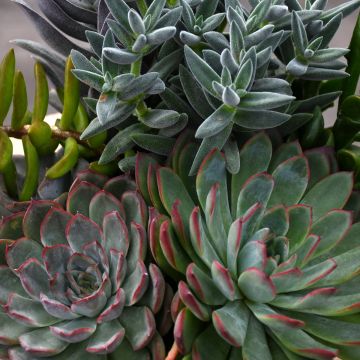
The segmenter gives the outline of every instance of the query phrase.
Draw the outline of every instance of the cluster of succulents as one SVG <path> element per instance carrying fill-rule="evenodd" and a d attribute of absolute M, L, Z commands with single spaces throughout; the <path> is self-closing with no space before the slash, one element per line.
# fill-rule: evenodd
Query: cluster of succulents
<path fill-rule="evenodd" d="M 16 62 L 14 50 L 10 50 L 5 56 L 0 66 L 0 77 L 1 81 L 0 96 L 3 100 L 0 105 L 0 148 L 2 156 L 0 163 L 0 172 L 3 176 L 0 183 L 0 189 L 8 193 L 12 198 L 22 201 L 27 201 L 34 197 L 49 199 L 53 199 L 67 191 L 78 170 L 88 167 L 95 169 L 100 169 L 96 161 L 90 162 L 97 159 L 99 148 L 103 146 L 103 142 L 107 136 L 106 131 L 86 141 L 79 141 L 80 133 L 89 125 L 89 119 L 86 109 L 80 100 L 79 81 L 70 73 L 73 67 L 71 59 L 67 60 L 64 76 L 64 83 L 55 89 L 61 101 L 55 101 L 53 95 L 49 90 L 48 80 L 44 66 L 40 62 L 36 62 L 34 67 L 35 89 L 34 103 L 31 111 L 28 103 L 27 88 L 22 72 L 16 69 Z M 49 103 L 62 113 L 54 127 L 44 120 L 48 111 Z M 22 139 L 24 156 L 15 155 L 13 150 L 12 137 Z M 102 171 L 111 172 L 114 166 L 108 166 Z M 12 104 L 12 110 L 11 119 L 6 119 Z M 57 150 L 59 145 L 63 146 L 61 150 Z"/>
<path fill-rule="evenodd" d="M 297 142 L 284 144 L 274 151 L 269 137 L 264 132 L 247 140 L 240 152 L 240 171 L 228 179 L 224 157 L 216 148 L 205 158 L 196 177 L 190 183 L 182 179 L 184 162 L 190 164 L 188 147 L 183 148 L 184 140 L 175 148 L 170 167 L 160 167 L 147 155 L 139 154 L 137 160 L 137 181 L 145 199 L 149 199 L 154 208 L 149 227 L 149 238 L 152 254 L 161 268 L 171 276 L 181 278 L 172 306 L 172 315 L 175 321 L 174 338 L 181 355 L 191 354 L 193 359 L 290 359 L 295 358 L 332 359 L 338 355 L 345 359 L 355 359 L 360 355 L 358 343 L 360 328 L 358 323 L 350 323 L 360 298 L 357 288 L 359 265 L 359 223 L 353 224 L 353 212 L 344 210 L 352 191 L 353 182 L 352 173 L 335 171 L 333 155 L 321 147 L 304 153 Z"/>
<path fill-rule="evenodd" d="M 172 290 L 165 282 L 163 275 L 156 265 L 146 261 L 147 249 L 146 227 L 147 223 L 147 208 L 143 199 L 135 190 L 135 183 L 124 175 L 110 179 L 90 171 L 82 171 L 71 186 L 68 196 L 60 201 L 33 200 L 26 210 L 3 218 L 0 227 L 1 249 L 6 249 L 1 255 L 1 313 L 0 340 L 11 359 L 45 357 L 64 359 L 72 357 L 79 359 L 87 356 L 113 353 L 113 357 L 145 359 L 151 354 L 152 358 L 162 360 L 165 356 L 165 349 L 161 338 L 169 329 L 168 311 L 164 306 L 169 308 Z"/>
<path fill-rule="evenodd" d="M 168 154 L 179 132 L 186 126 L 196 130 L 195 136 L 203 141 L 190 173 L 195 174 L 203 158 L 214 146 L 226 150 L 226 157 L 232 157 L 233 142 L 240 131 L 279 128 L 281 135 L 288 135 L 311 121 L 315 107 L 325 108 L 340 95 L 339 88 L 321 87 L 321 81 L 345 78 L 348 74 L 344 71 L 346 63 L 340 58 L 347 53 L 347 49 L 329 48 L 329 43 L 340 26 L 342 18 L 358 8 L 360 4 L 358 0 L 349 1 L 332 9 L 326 9 L 327 1 L 307 1 L 304 7 L 296 0 L 292 1 L 250 0 L 250 10 L 238 1 L 220 1 L 216 0 L 168 2 L 164 0 L 130 2 L 110 0 L 98 1 L 97 29 L 62 29 L 54 20 L 58 6 L 65 10 L 61 23 L 66 23 L 67 15 L 78 21 L 76 12 L 68 11 L 65 5 L 73 1 L 49 1 L 42 9 L 50 21 L 70 36 L 88 40 L 91 49 L 86 51 L 73 47 L 72 56 L 76 69 L 73 73 L 90 88 L 89 97 L 85 100 L 96 116 L 82 135 L 83 139 L 113 127 L 119 131 L 107 144 L 99 161 L 104 164 L 119 158 L 133 148 L 141 148 L 163 156 Z M 22 1 L 18 1 L 46 37 L 51 28 L 58 31 Z M 124 170 L 134 165 L 134 159 L 122 159 L 118 166 Z M 83 6 L 94 10 L 93 1 L 86 1 Z M 301 92 L 302 87 L 310 87 L 305 97 Z M 26 47 L 39 55 L 38 47 Z M 62 46 L 62 42 L 57 41 L 57 46 Z M 230 170 L 236 172 L 238 167 Z"/>
<path fill-rule="evenodd" d="M 350 0 L 332 9 L 322 0 L 259 0 L 137 0 L 38 0 L 40 14 L 23 0 L 13 0 L 30 17 L 46 44 L 20 39 L 12 41 L 35 56 L 35 99 L 33 108 L 28 107 L 27 88 L 22 73 L 17 71 L 13 49 L 3 58 L 0 71 L 0 360 L 68 359 L 180 360 L 268 360 L 327 359 L 356 360 L 360 358 L 359 281 L 360 257 L 360 151 L 360 98 L 356 93 L 360 71 L 360 16 L 347 50 L 329 46 L 344 17 L 360 8 L 360 0 Z M 337 119 L 333 127 L 325 128 L 323 112 L 338 99 Z M 61 114 L 53 127 L 46 122 L 49 104 Z M 13 155 L 12 137 L 22 139 L 24 155 Z M 48 80 L 55 86 L 50 91 Z"/>

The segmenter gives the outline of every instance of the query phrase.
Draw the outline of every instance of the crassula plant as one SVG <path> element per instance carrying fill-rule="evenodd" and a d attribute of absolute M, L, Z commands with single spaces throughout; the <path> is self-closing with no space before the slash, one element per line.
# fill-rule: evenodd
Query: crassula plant
<path fill-rule="evenodd" d="M 115 0 L 89 1 L 57 1 L 41 2 L 41 9 L 52 25 L 22 1 L 18 3 L 32 19 L 45 39 L 55 50 L 67 55 L 71 46 L 53 25 L 74 38 L 88 41 L 91 50 L 73 47 L 72 58 L 76 69 L 72 73 L 91 89 L 85 101 L 95 117 L 82 135 L 82 140 L 113 127 L 117 130 L 105 147 L 99 162 L 104 164 L 131 154 L 130 150 L 138 147 L 160 155 L 168 155 L 179 132 L 186 126 L 192 128 L 201 144 L 191 170 L 194 175 L 205 155 L 215 146 L 224 150 L 226 159 L 236 156 L 234 143 L 238 134 L 245 131 L 278 128 L 280 136 L 287 136 L 312 121 L 316 106 L 324 109 L 338 97 L 344 86 L 341 80 L 351 74 L 353 81 L 346 84 L 355 92 L 358 69 L 356 65 L 347 68 L 342 58 L 349 50 L 329 47 L 330 42 L 340 25 L 342 18 L 358 8 L 360 4 L 358 0 L 348 1 L 334 8 L 326 9 L 327 1 L 306 1 L 304 6 L 297 0 L 290 1 L 256 0 L 245 2 L 234 0 L 172 1 L 161 0 L 129 2 Z M 39 44 L 17 41 L 21 45 L 42 58 L 51 68 L 58 57 L 44 50 Z M 121 169 L 127 170 L 134 160 L 127 159 L 119 163 Z M 335 84 L 323 86 L 324 81 L 339 79 Z M 234 164 L 228 169 L 234 174 L 238 169 L 238 164 Z M 82 6 L 87 19 L 79 19 Z M 56 34 L 56 42 L 47 35 Z"/>
<path fill-rule="evenodd" d="M 153 159 L 140 154 L 137 158 L 137 182 L 145 197 L 153 206 L 149 228 L 150 246 L 153 256 L 163 270 L 176 279 L 180 279 L 172 307 L 175 345 L 184 358 L 201 359 L 332 359 L 338 355 L 343 359 L 357 359 L 360 353 L 359 342 L 360 326 L 354 315 L 358 313 L 359 296 L 357 287 L 359 282 L 359 223 L 353 224 L 353 212 L 344 210 L 352 191 L 353 178 L 351 173 L 337 171 L 333 156 L 326 148 L 320 148 L 303 153 L 297 142 L 282 144 L 275 152 L 269 138 L 263 133 L 248 140 L 240 150 L 241 167 L 238 173 L 228 178 L 224 156 L 217 150 L 210 152 L 204 160 L 196 177 L 185 181 L 182 177 L 191 161 L 188 146 L 183 149 L 184 141 L 177 146 L 170 161 L 171 167 L 159 167 Z"/>
<path fill-rule="evenodd" d="M 86 171 L 81 172 L 73 184 L 67 197 L 58 202 L 42 200 L 31 202 L 26 211 L 3 218 L 0 227 L 1 248 L 0 289 L 1 298 L 0 357 L 15 359 L 36 359 L 40 357 L 59 359 L 108 359 L 146 359 L 150 358 L 164 360 L 165 350 L 161 335 L 165 335 L 172 322 L 167 316 L 172 292 L 156 264 L 145 263 L 147 252 L 146 228 L 147 224 L 147 209 L 143 199 L 134 189 L 136 184 L 126 177 L 115 177 L 110 180 L 98 174 Z"/>

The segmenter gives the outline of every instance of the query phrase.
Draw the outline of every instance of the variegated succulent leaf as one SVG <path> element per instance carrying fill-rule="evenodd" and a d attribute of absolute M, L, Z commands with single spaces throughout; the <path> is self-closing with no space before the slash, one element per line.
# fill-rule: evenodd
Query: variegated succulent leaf
<path fill-rule="evenodd" d="M 97 173 L 87 170 L 79 173 L 69 192 L 65 204 L 46 200 L 32 200 L 25 211 L 4 217 L 0 225 L 1 248 L 1 309 L 0 343 L 9 357 L 33 359 L 39 358 L 63 359 L 73 357 L 80 359 L 89 357 L 106 359 L 111 357 L 164 359 L 165 349 L 159 333 L 164 335 L 169 328 L 164 305 L 170 306 L 169 289 L 159 268 L 154 264 L 146 262 L 147 246 L 147 208 L 144 201 L 135 188 L 135 183 L 126 176 L 121 176 L 110 179 Z"/>
<path fill-rule="evenodd" d="M 206 156 L 195 178 L 183 180 L 191 159 L 184 143 L 179 141 L 168 163 L 171 167 L 159 167 L 152 159 L 140 154 L 137 159 L 137 184 L 145 199 L 157 210 L 150 219 L 149 241 L 153 256 L 164 271 L 171 276 L 181 273 L 185 280 L 179 282 L 178 291 L 173 300 L 172 315 L 175 320 L 174 337 L 180 353 L 199 359 L 215 358 L 220 359 L 274 359 L 299 357 L 313 359 L 356 358 L 359 351 L 358 340 L 360 326 L 357 321 L 348 321 L 358 310 L 360 295 L 358 287 L 359 251 L 359 223 L 353 223 L 352 213 L 343 209 L 347 204 L 353 188 L 353 174 L 336 171 L 334 155 L 325 148 L 314 149 L 309 152 L 303 152 L 298 142 L 286 143 L 276 149 L 267 135 L 261 133 L 248 139 L 239 150 L 240 170 L 229 179 L 224 155 L 215 149 Z"/>

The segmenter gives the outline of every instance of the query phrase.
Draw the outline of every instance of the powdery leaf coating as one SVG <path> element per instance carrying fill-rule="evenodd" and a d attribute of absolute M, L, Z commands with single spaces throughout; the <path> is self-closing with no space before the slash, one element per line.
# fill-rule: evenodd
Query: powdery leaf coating
<path fill-rule="evenodd" d="M 331 173 L 330 166 L 322 179 L 309 181 L 318 164 L 309 163 L 308 156 L 322 153 L 323 149 L 312 150 L 310 154 L 304 153 L 297 142 L 284 144 L 272 153 L 271 140 L 262 132 L 250 139 L 240 147 L 240 171 L 229 181 L 224 156 L 216 149 L 209 153 L 202 163 L 195 180 L 197 193 L 191 192 L 192 184 L 183 182 L 179 174 L 179 162 L 184 148 L 175 145 L 170 168 L 160 168 L 157 172 L 157 186 L 162 207 L 150 197 L 139 175 L 147 170 L 138 166 L 136 177 L 145 195 L 161 214 L 152 219 L 152 228 L 172 226 L 171 241 L 167 241 L 166 232 L 150 232 L 151 250 L 163 269 L 170 268 L 187 278 L 178 283 L 178 291 L 173 300 L 172 315 L 175 319 L 174 338 L 181 355 L 205 360 L 214 355 L 216 359 L 286 359 L 298 356 L 311 359 L 331 359 L 337 356 L 354 359 L 359 350 L 360 325 L 356 322 L 347 322 L 352 314 L 357 314 L 359 298 L 357 271 L 359 267 L 359 234 L 355 235 L 358 223 L 353 225 L 351 213 L 342 209 L 352 191 L 353 185 L 352 174 L 344 172 Z M 138 163 L 149 168 L 154 165 L 142 154 L 138 156 Z M 336 327 L 339 331 L 331 331 L 327 325 Z M 334 161 L 331 154 L 326 161 Z M 169 216 L 171 220 L 161 221 Z M 264 151 L 265 157 L 259 157 Z"/>
<path fill-rule="evenodd" d="M 105 177 L 87 170 L 77 177 L 68 195 L 65 210 L 57 202 L 32 200 L 26 212 L 16 214 L 23 219 L 20 227 L 13 214 L 4 219 L 0 226 L 1 233 L 10 235 L 14 240 L 0 241 L 4 254 L 0 273 L 1 301 L 5 310 L 1 313 L 0 340 L 5 352 L 12 356 L 20 353 L 30 359 L 38 356 L 52 358 L 71 356 L 96 358 L 125 349 L 124 353 L 134 357 L 151 355 L 155 345 L 161 358 L 165 350 L 162 340 L 157 334 L 156 313 L 159 321 L 163 320 L 166 283 L 160 269 L 154 264 L 145 263 L 147 248 L 146 238 L 147 208 L 140 194 L 134 190 L 136 184 L 122 176 L 109 180 Z M 11 235 L 7 227 L 11 221 L 14 225 Z M 157 328 L 164 334 L 170 327 Z"/>
<path fill-rule="evenodd" d="M 90 107 L 97 115 L 83 132 L 82 138 L 86 139 L 107 130 L 116 128 L 121 135 L 112 139 L 105 147 L 101 162 L 110 162 L 136 146 L 162 156 L 167 156 L 178 134 L 187 126 L 193 130 L 201 143 L 189 171 L 191 176 L 197 172 L 201 163 L 213 146 L 225 151 L 228 170 L 234 175 L 239 168 L 236 156 L 231 150 L 231 145 L 239 131 L 260 130 L 278 128 L 283 137 L 301 128 L 311 120 L 314 109 L 318 106 L 324 109 L 341 94 L 324 87 L 307 96 L 306 91 L 299 91 L 297 79 L 302 81 L 300 87 L 306 90 L 308 81 L 340 79 L 349 76 L 344 70 L 346 63 L 342 58 L 346 55 L 350 62 L 350 78 L 346 81 L 353 89 L 357 68 L 346 49 L 329 48 L 329 44 L 338 29 L 342 18 L 359 8 L 359 0 L 352 0 L 331 9 L 326 9 L 326 1 L 307 1 L 304 6 L 298 1 L 276 1 L 272 0 L 250 1 L 249 10 L 236 1 L 198 0 L 176 2 L 160 0 L 139 4 L 131 2 L 108 0 L 96 1 L 52 0 L 40 5 L 44 18 L 22 0 L 16 0 L 19 5 L 35 24 L 46 41 L 55 50 L 46 50 L 42 45 L 22 40 L 14 42 L 39 56 L 50 68 L 49 76 L 64 67 L 62 59 L 56 56 L 56 51 L 66 56 L 71 54 L 75 67 L 74 75 L 86 85 L 100 93 L 89 101 Z M 57 28 L 73 39 L 89 41 L 90 49 L 77 46 L 58 32 Z M 119 168 L 126 170 L 134 168 L 134 159 L 120 159 Z M 168 111 L 175 111 L 174 116 L 163 116 Z M 129 139 L 125 144 L 124 137 Z"/>

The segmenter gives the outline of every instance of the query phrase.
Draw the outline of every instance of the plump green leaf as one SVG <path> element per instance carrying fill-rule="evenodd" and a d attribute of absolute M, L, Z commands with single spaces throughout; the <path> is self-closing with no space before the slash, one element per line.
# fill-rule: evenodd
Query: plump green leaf
<path fill-rule="evenodd" d="M 222 338 L 226 341 L 232 345 L 236 347 L 243 346 L 247 332 L 247 328 L 249 320 L 250 312 L 247 306 L 240 300 L 232 302 L 229 302 L 224 306 L 220 308 L 212 313 L 212 319 L 215 329 Z"/>
<path fill-rule="evenodd" d="M 21 335 L 19 339 L 21 346 L 33 355 L 47 356 L 53 356 L 60 353 L 65 350 L 68 345 L 68 343 L 59 339 L 51 333 L 48 327 L 43 329 L 37 329 L 30 332 L 26 334 Z"/>
<path fill-rule="evenodd" d="M 259 173 L 249 178 L 240 191 L 237 203 L 237 209 L 236 213 L 238 217 L 242 216 L 254 205 L 258 203 L 266 208 L 268 202 L 272 194 L 275 185 L 274 178 L 268 174 L 264 173 Z"/>
<path fill-rule="evenodd" d="M 267 170 L 272 156 L 272 145 L 268 136 L 264 133 L 260 133 L 249 140 L 242 148 L 240 154 L 240 171 L 236 174 L 232 176 L 231 191 L 231 210 L 233 215 L 236 215 L 238 198 L 240 190 L 245 182 L 253 175 Z"/>
<path fill-rule="evenodd" d="M 238 284 L 241 291 L 246 297 L 248 300 L 261 303 L 272 301 L 275 297 L 276 293 L 275 287 L 272 281 L 268 278 L 264 272 L 255 268 L 250 268 L 241 274 L 238 280 Z"/>
<path fill-rule="evenodd" d="M 255 110 L 256 105 L 237 109 L 233 120 L 235 124 L 247 129 L 260 130 L 270 129 L 279 126 L 289 120 L 291 117 L 290 115 L 278 112 L 267 110 Z"/>
<path fill-rule="evenodd" d="M 315 185 L 305 196 L 301 201 L 302 204 L 311 206 L 313 210 L 313 219 L 316 220 L 329 211 L 333 209 L 341 209 L 346 203 L 351 193 L 353 182 L 352 173 L 340 172 L 327 177 Z"/>
<path fill-rule="evenodd" d="M 277 167 L 272 174 L 275 184 L 271 197 L 269 201 L 269 206 L 273 206 L 277 204 L 283 204 L 286 206 L 290 206 L 298 203 L 303 196 L 307 188 L 310 174 L 309 173 L 309 169 L 306 157 L 302 156 L 290 159 L 284 162 Z"/>
<path fill-rule="evenodd" d="M 235 114 L 235 111 L 226 105 L 222 105 L 201 124 L 198 129 L 195 136 L 201 139 L 209 137 L 216 135 L 230 124 Z"/>
<path fill-rule="evenodd" d="M 125 308 L 119 320 L 121 324 L 125 329 L 126 338 L 130 343 L 132 347 L 135 351 L 144 348 L 148 344 L 149 344 L 155 334 L 156 327 L 155 320 L 152 313 L 149 308 L 140 306 L 138 307 L 133 306 Z"/>
<path fill-rule="evenodd" d="M 190 70 L 196 79 L 203 88 L 207 90 L 210 94 L 214 94 L 214 91 L 212 87 L 212 82 L 215 81 L 220 82 L 220 78 L 218 74 L 202 59 L 190 48 L 187 46 L 185 46 L 185 56 Z"/>

